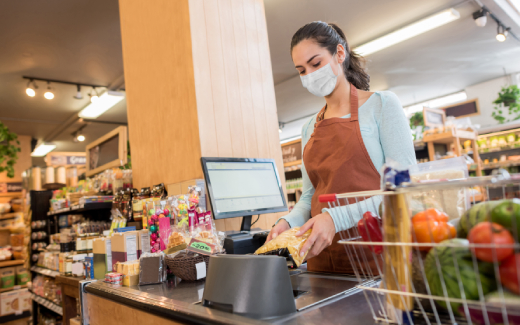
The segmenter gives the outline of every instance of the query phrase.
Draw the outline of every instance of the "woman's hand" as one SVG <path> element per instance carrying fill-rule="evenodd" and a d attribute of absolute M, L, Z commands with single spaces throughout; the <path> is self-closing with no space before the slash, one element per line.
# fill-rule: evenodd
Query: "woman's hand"
<path fill-rule="evenodd" d="M 334 223 L 331 216 L 326 212 L 313 217 L 302 226 L 296 236 L 300 236 L 310 229 L 312 229 L 312 232 L 299 253 L 302 257 L 310 249 L 308 256 L 307 254 L 306 260 L 318 255 L 327 247 L 331 245 L 336 232 Z"/>
<path fill-rule="evenodd" d="M 275 238 L 280 234 L 289 229 L 290 229 L 290 227 L 288 223 L 285 219 L 281 219 L 271 230 L 266 240 L 266 243 Z"/>

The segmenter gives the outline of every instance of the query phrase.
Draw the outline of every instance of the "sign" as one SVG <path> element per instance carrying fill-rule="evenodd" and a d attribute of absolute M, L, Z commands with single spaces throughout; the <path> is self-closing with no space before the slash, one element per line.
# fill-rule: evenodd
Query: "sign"
<path fill-rule="evenodd" d="M 301 140 L 297 140 L 299 141 L 290 144 L 284 145 L 282 147 L 283 164 L 289 163 L 291 163 L 302 159 L 302 147 Z"/>
<path fill-rule="evenodd" d="M 128 227 L 120 228 L 116 228 L 115 227 L 114 232 L 119 233 L 121 233 L 131 231 L 136 231 L 136 227 L 134 226 L 130 226 Z"/>
<path fill-rule="evenodd" d="M 23 188 L 22 187 L 22 182 L 13 182 L 9 183 L 0 183 L 0 193 L 8 193 L 21 192 Z"/>
<path fill-rule="evenodd" d="M 191 239 L 190 243 L 187 248 L 187 250 L 197 253 L 205 255 L 211 255 L 215 250 L 215 246 L 212 244 L 208 243 L 195 239 Z"/>
<path fill-rule="evenodd" d="M 446 112 L 446 116 L 452 116 L 458 118 L 466 117 L 471 116 L 480 115 L 480 110 L 479 106 L 478 99 L 474 99 L 446 107 L 441 108 Z"/>
<path fill-rule="evenodd" d="M 432 127 L 444 126 L 446 117 L 446 114 L 444 110 L 435 109 L 423 107 L 423 114 L 424 122 L 425 126 Z"/>
<path fill-rule="evenodd" d="M 49 158 L 51 158 L 50 165 L 54 166 L 59 165 L 57 166 L 68 165 L 77 165 L 79 166 L 86 165 L 86 156 L 63 155 L 61 156 L 57 155 L 53 155 Z"/>

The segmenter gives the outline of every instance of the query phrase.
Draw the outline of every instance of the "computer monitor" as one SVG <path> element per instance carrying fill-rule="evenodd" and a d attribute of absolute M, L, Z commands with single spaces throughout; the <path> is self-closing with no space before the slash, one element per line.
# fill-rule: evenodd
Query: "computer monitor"
<path fill-rule="evenodd" d="M 240 233 L 250 232 L 252 215 L 287 211 L 287 205 L 274 159 L 234 158 L 212 158 L 202 157 L 201 161 L 213 215 L 216 220 L 228 218 L 243 217 Z"/>

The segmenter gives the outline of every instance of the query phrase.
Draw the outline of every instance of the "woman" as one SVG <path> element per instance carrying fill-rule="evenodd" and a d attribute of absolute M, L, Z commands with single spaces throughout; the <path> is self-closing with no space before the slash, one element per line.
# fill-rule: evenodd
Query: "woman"
<path fill-rule="evenodd" d="M 327 205 L 318 201 L 319 195 L 324 194 L 366 191 L 380 189 L 380 170 L 385 162 L 392 160 L 406 166 L 417 163 L 409 126 L 402 107 L 396 95 L 387 91 L 369 92 L 369 75 L 363 70 L 363 59 L 350 50 L 344 34 L 338 26 L 317 21 L 305 25 L 294 34 L 291 43 L 291 53 L 294 64 L 300 75 L 303 86 L 316 96 L 325 97 L 326 104 L 319 113 L 308 121 L 302 129 L 303 162 L 302 166 L 303 184 L 303 194 L 291 213 L 277 221 L 266 240 L 270 240 L 292 227 L 301 226 L 299 236 L 311 228 L 311 234 L 301 251 L 302 255 L 309 251 L 307 270 L 319 272 L 350 273 L 352 269 L 348 262 L 344 248 L 336 242 L 340 239 L 337 233 L 355 226 L 362 215 L 357 208 L 350 209 L 352 218 L 347 218 L 345 208 L 326 209 Z"/>

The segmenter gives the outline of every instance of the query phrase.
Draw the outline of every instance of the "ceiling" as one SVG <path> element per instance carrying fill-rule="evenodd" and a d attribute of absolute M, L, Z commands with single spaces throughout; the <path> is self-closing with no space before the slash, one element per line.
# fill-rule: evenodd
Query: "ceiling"
<path fill-rule="evenodd" d="M 91 0 L 87 1 L 47 0 L 43 1 L 4 1 L 0 2 L 0 60 L 0 120 L 16 133 L 41 139 L 47 136 L 71 117 L 88 105 L 90 89 L 82 88 L 83 100 L 73 99 L 76 92 L 76 86 L 51 83 L 55 96 L 54 100 L 45 100 L 42 95 L 47 85 L 42 82 L 37 82 L 38 88 L 36 97 L 30 98 L 24 93 L 28 81 L 21 78 L 25 75 L 36 77 L 99 85 L 108 85 L 123 79 L 123 68 L 118 5 L 118 1 Z M 82 124 L 74 123 L 52 141 L 58 145 L 56 151 L 85 151 L 85 144 L 99 137 L 118 126 L 113 124 L 90 124 L 84 128 L 85 143 L 73 143 L 71 133 L 77 130 Z M 124 100 L 101 116 L 98 120 L 126 123 L 126 103 Z M 43 159 L 33 159 L 34 164 L 43 164 Z"/>
<path fill-rule="evenodd" d="M 520 71 L 520 43 L 510 38 L 504 43 L 495 41 L 496 25 L 490 21 L 485 28 L 477 28 L 470 14 L 479 8 L 471 1 L 435 0 L 424 1 L 410 0 L 264 0 L 279 119 L 285 123 L 316 112 L 323 104 L 323 100 L 308 93 L 302 86 L 291 60 L 289 46 L 293 33 L 304 24 L 316 20 L 336 22 L 344 31 L 352 48 L 413 22 L 447 8 L 454 7 L 461 13 L 461 19 L 369 56 L 368 69 L 371 76 L 371 89 L 376 90 L 393 90 L 405 105 L 461 90 L 470 85 L 501 76 L 506 72 Z M 88 104 L 89 89 L 82 89 L 84 100 L 73 99 L 76 89 L 71 85 L 51 84 L 56 96 L 52 101 L 41 98 L 45 83 L 38 83 L 40 92 L 33 99 L 25 95 L 26 80 L 22 79 L 24 75 L 75 82 L 105 85 L 122 85 L 124 81 L 118 4 L 118 0 L 95 0 L 85 1 L 48 0 L 38 1 L 0 1 L 0 45 L 0 120 L 14 132 L 40 139 L 45 138 Z M 82 143 L 73 143 L 71 134 L 80 127 L 81 123 L 74 123 L 53 139 L 58 146 L 57 151 L 85 151 L 85 144 L 116 128 L 116 124 L 90 124 L 83 130 L 87 140 Z M 126 101 L 122 101 L 97 119 L 126 124 Z M 520 29 L 490 0 L 482 1 L 520 36 Z M 299 133 L 302 121 L 287 124 L 281 135 L 282 139 Z"/>

